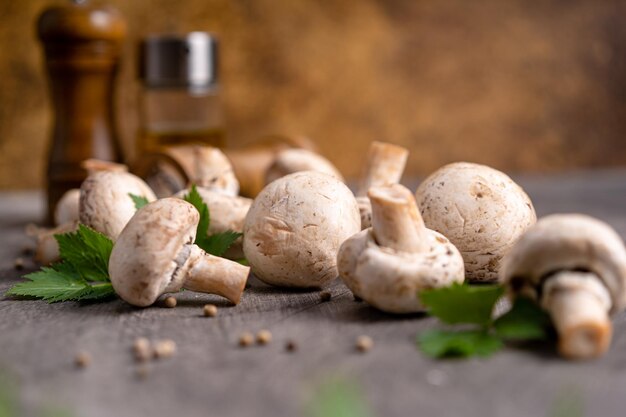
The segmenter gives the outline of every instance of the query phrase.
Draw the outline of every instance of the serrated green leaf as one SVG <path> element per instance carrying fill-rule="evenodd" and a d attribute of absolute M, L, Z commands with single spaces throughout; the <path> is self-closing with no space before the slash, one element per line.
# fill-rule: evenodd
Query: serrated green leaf
<path fill-rule="evenodd" d="M 24 276 L 28 281 L 21 282 L 16 284 L 7 291 L 4 295 L 22 296 L 40 298 L 51 303 L 63 301 L 96 300 L 106 298 L 115 294 L 111 283 L 101 283 L 91 284 L 79 276 L 71 267 L 66 264 L 59 264 L 54 267 L 44 267 L 39 271 Z"/>
<path fill-rule="evenodd" d="M 138 210 L 149 203 L 148 199 L 146 197 L 137 195 L 130 193 L 129 194 L 130 197 L 133 201 L 136 209 Z"/>
<path fill-rule="evenodd" d="M 430 290 L 419 293 L 419 297 L 422 303 L 427 307 L 429 314 L 437 317 L 442 321 L 449 324 L 468 323 L 478 324 L 484 326 L 491 324 L 493 308 L 503 292 L 503 287 L 492 285 L 471 286 L 464 284 L 455 284 L 449 287 Z"/>
<path fill-rule="evenodd" d="M 421 333 L 418 337 L 418 345 L 421 351 L 430 357 L 437 358 L 455 357 L 459 358 L 475 356 L 485 357 L 491 355 L 501 349 L 503 345 L 500 339 L 484 330 L 430 330 Z"/>
<path fill-rule="evenodd" d="M 83 225 L 79 225 L 79 229 L 75 232 L 55 235 L 55 238 L 59 244 L 60 256 L 67 264 L 71 264 L 74 269 L 85 279 L 91 281 L 109 281 L 108 272 L 108 262 L 113 245 L 112 241 L 104 235 Z"/>
<path fill-rule="evenodd" d="M 222 256 L 228 249 L 242 234 L 235 232 L 229 230 L 225 232 L 211 235 L 201 240 L 197 240 L 196 244 L 208 253 L 217 256 Z"/>
<path fill-rule="evenodd" d="M 190 192 L 184 196 L 184 200 L 193 205 L 198 211 L 200 215 L 199 223 L 198 223 L 196 235 L 196 241 L 202 240 L 206 238 L 208 230 L 210 223 L 210 213 L 207 205 L 199 194 L 195 185 L 192 185 Z"/>
<path fill-rule="evenodd" d="M 537 304 L 525 297 L 516 298 L 512 307 L 508 312 L 498 318 L 494 322 L 494 328 L 498 336 L 505 339 L 518 340 L 545 340 L 548 336 L 551 323 L 550 317 Z"/>

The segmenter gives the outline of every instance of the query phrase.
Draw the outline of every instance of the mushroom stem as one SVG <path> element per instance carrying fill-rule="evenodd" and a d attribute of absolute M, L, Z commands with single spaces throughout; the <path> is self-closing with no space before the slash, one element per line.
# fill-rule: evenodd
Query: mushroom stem
<path fill-rule="evenodd" d="M 382 142 L 372 142 L 370 148 L 367 162 L 357 196 L 366 196 L 370 187 L 387 185 L 399 182 L 405 167 L 409 151 L 405 148 L 395 145 Z"/>
<path fill-rule="evenodd" d="M 608 291 L 595 274 L 586 272 L 564 271 L 551 276 L 545 283 L 543 288 L 542 307 L 548 311 L 559 336 L 558 349 L 563 356 L 576 359 L 585 359 L 600 356 L 609 348 L 612 332 L 612 327 L 608 313 L 611 307 L 611 299 Z"/>
<path fill-rule="evenodd" d="M 238 304 L 246 283 L 250 268 L 233 261 L 208 254 L 196 245 L 192 245 L 190 254 L 188 259 L 189 267 L 183 287 L 192 291 L 221 295 L 235 304 Z"/>
<path fill-rule="evenodd" d="M 368 194 L 372 207 L 372 225 L 374 237 L 380 246 L 390 248 L 397 251 L 415 253 L 428 251 L 429 247 L 426 228 L 417 206 L 416 201 L 411 191 L 399 184 L 393 184 L 386 186 L 379 186 L 370 188 Z"/>

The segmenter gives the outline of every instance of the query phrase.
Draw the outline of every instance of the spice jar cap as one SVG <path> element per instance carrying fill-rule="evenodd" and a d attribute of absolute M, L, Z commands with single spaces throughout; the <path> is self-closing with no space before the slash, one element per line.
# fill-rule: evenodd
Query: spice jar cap
<path fill-rule="evenodd" d="M 208 88 L 216 85 L 217 79 L 217 40 L 212 34 L 204 32 L 193 32 L 183 35 L 162 34 L 148 36 L 141 41 L 139 47 L 139 77 L 147 87 L 175 87 Z"/>

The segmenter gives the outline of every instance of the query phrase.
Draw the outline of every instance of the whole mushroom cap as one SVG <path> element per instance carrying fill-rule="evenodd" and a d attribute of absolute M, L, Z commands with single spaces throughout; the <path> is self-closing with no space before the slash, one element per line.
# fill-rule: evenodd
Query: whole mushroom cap
<path fill-rule="evenodd" d="M 119 235 L 126 224 L 135 213 L 136 209 L 134 202 L 129 194 L 145 197 L 149 201 L 156 201 L 156 196 L 146 183 L 138 177 L 127 172 L 107 171 L 99 171 L 90 174 L 81 186 L 79 208 L 80 222 L 114 239 Z"/>
<path fill-rule="evenodd" d="M 181 288 L 182 282 L 176 279 L 185 275 L 186 261 L 195 238 L 199 215 L 194 206 L 180 199 L 174 198 L 164 198 L 142 207 L 131 219 L 114 245 L 109 262 L 109 274 L 114 289 L 121 298 L 133 305 L 146 306 L 153 304 L 163 292 L 176 291 Z"/>
<path fill-rule="evenodd" d="M 269 167 L 266 173 L 266 184 L 267 184 L 279 178 L 296 172 L 307 171 L 315 171 L 328 174 L 343 182 L 344 178 L 334 165 L 327 159 L 316 153 L 306 149 L 285 149 L 277 154 L 273 162 Z"/>
<path fill-rule="evenodd" d="M 360 217 L 357 204 L 353 194 L 345 184 L 330 175 L 309 171 L 304 171 L 285 176 L 267 185 L 255 199 L 248 213 L 244 226 L 244 252 L 254 274 L 264 282 L 274 285 L 297 287 L 320 287 L 337 277 L 336 255 L 340 245 L 348 238 L 360 230 Z"/>
<path fill-rule="evenodd" d="M 546 278 L 560 271 L 586 271 L 595 274 L 607 288 L 610 294 L 612 303 L 611 313 L 626 308 L 626 250 L 620 236 L 607 224 L 597 219 L 581 214 L 556 214 L 542 218 L 518 240 L 516 244 L 503 260 L 500 276 L 501 281 L 506 282 L 513 291 L 537 298 L 539 289 Z"/>
<path fill-rule="evenodd" d="M 464 263 L 459 251 L 441 234 L 427 229 L 428 251 L 419 254 L 395 251 L 378 245 L 373 234 L 372 228 L 367 228 L 348 240 L 341 246 L 338 256 L 338 268 L 343 281 L 353 293 L 380 310 L 392 313 L 410 313 L 424 310 L 417 293 L 424 290 L 443 287 L 464 281 Z"/>
<path fill-rule="evenodd" d="M 536 222 L 536 215 L 531 200 L 523 190 L 505 174 L 487 166 L 472 163 L 460 162 L 446 165 L 435 172 L 422 182 L 416 192 L 416 198 L 426 227 L 437 231 L 447 237 L 459 250 L 464 258 L 467 279 L 471 281 L 496 281 L 501 259 L 524 232 Z"/>

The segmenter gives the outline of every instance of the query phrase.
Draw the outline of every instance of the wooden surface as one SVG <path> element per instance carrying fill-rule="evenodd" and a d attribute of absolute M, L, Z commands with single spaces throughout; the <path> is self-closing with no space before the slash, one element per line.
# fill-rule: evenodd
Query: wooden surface
<path fill-rule="evenodd" d="M 555 355 L 551 347 L 528 349 L 508 347 L 489 360 L 433 361 L 415 349 L 414 338 L 419 331 L 436 325 L 436 320 L 420 316 L 398 317 L 381 313 L 354 299 L 341 283 L 332 284 L 332 301 L 321 304 L 318 292 L 293 292 L 271 288 L 254 281 L 238 307 L 229 307 L 217 297 L 186 292 L 177 295 L 180 304 L 174 309 L 159 308 L 135 309 L 119 301 L 87 305 L 73 303 L 49 304 L 39 301 L 20 301 L 0 298 L 0 380 L 14 388 L 28 415 L 37 415 L 42 408 L 62 407 L 78 417 L 131 416 L 306 416 L 306 405 L 314 395 L 316 387 L 329 377 L 340 375 L 361 385 L 373 413 L 379 417 L 406 416 L 501 416 L 514 417 L 568 416 L 623 417 L 626 389 L 626 314 L 616 316 L 614 342 L 608 355 L 596 361 L 584 363 L 566 362 Z M 626 237 L 626 170 L 567 174 L 548 178 L 526 177 L 520 180 L 533 199 L 539 214 L 580 211 L 605 219 Z M 13 261 L 28 240 L 23 234 L 24 225 L 41 217 L 41 196 L 33 193 L 0 193 L 0 291 L 6 290 L 21 274 L 13 269 Z M 173 358 L 153 363 L 146 379 L 138 380 L 130 349 L 133 340 L 140 336 L 156 339 L 171 338 L 178 344 L 178 353 Z M 241 331 L 256 331 L 263 328 L 271 330 L 275 339 L 268 347 L 238 348 L 236 342 Z M 354 352 L 355 337 L 364 333 L 374 338 L 375 346 L 367 355 Z M 81 349 L 92 354 L 93 364 L 81 371 L 73 367 L 74 354 Z M 211 301 L 221 307 L 217 318 L 201 317 L 201 307 Z M 295 353 L 284 352 L 285 340 L 294 338 L 301 348 Z M 580 405 L 579 412 L 559 412 Z"/>
<path fill-rule="evenodd" d="M 126 156 L 134 149 L 139 100 L 136 78 L 136 42 L 148 33 L 205 30 L 215 32 L 220 38 L 220 78 L 228 141 L 235 144 L 251 142 L 268 133 L 301 134 L 311 137 L 348 178 L 360 173 L 362 158 L 372 140 L 391 141 L 411 149 L 408 169 L 412 175 L 425 175 L 447 162 L 466 159 L 508 170 L 560 171 L 564 168 L 626 164 L 626 36 L 626 0 L 535 0 L 438 0 L 338 0 L 322 2 L 315 0 L 90 0 L 116 6 L 128 21 L 128 34 L 116 96 L 118 122 Z M 39 13 L 50 4 L 65 4 L 69 0 L 2 0 L 0 8 L 0 189 L 42 186 L 51 117 L 41 48 L 32 27 Z"/>

